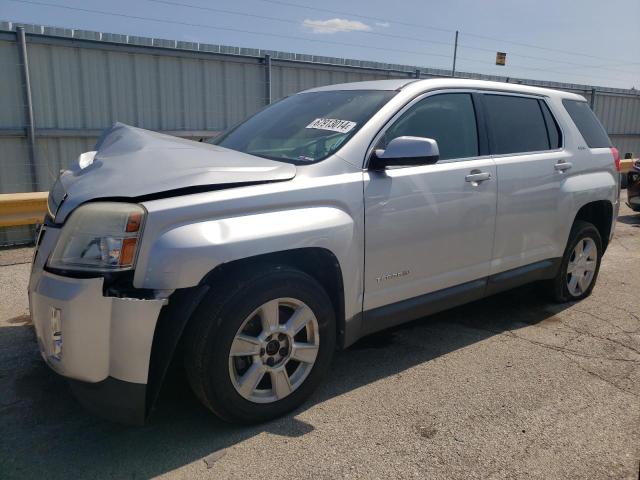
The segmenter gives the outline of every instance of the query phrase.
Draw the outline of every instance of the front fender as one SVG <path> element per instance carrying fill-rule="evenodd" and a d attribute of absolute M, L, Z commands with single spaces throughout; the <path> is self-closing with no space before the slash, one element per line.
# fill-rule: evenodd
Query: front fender
<path fill-rule="evenodd" d="M 154 289 L 179 289 L 197 285 L 206 274 L 221 264 L 258 255 L 308 247 L 325 248 L 334 254 L 345 272 L 357 256 L 349 253 L 356 253 L 357 245 L 354 220 L 344 211 L 334 207 L 311 207 L 306 208 L 281 210 L 220 219 L 202 221 L 173 227 L 158 236 L 147 251 L 146 266 L 140 287 Z"/>

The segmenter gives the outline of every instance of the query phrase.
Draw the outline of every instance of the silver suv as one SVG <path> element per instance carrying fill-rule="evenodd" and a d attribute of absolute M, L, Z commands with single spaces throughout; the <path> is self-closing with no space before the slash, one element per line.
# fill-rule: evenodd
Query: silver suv
<path fill-rule="evenodd" d="M 320 382 L 336 348 L 346 348 L 364 335 L 530 282 L 542 281 L 555 301 L 580 301 L 593 290 L 602 256 L 613 234 L 619 203 L 618 154 L 583 97 L 570 93 L 518 85 L 455 79 L 411 80 L 399 79 L 321 87 L 284 98 L 210 142 L 193 142 L 117 124 L 103 134 L 94 151 L 82 154 L 73 168 L 62 173 L 49 195 L 49 213 L 40 233 L 29 286 L 30 307 L 42 356 L 52 369 L 69 379 L 75 394 L 88 409 L 120 422 L 142 423 L 151 411 L 169 364 L 175 358 L 183 362 L 189 382 L 201 402 L 222 419 L 238 422 L 260 422 L 283 414 L 300 405 Z"/>

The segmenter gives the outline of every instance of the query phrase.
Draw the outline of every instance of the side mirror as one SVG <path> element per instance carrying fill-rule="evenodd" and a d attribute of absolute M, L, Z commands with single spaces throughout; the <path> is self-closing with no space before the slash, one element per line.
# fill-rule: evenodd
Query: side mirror
<path fill-rule="evenodd" d="M 430 138 L 406 136 L 402 136 L 394 139 L 388 144 L 386 149 L 376 149 L 373 154 L 370 160 L 370 168 L 374 170 L 382 170 L 389 166 L 414 166 L 432 164 L 437 162 L 439 158 L 439 149 L 436 140 Z"/>

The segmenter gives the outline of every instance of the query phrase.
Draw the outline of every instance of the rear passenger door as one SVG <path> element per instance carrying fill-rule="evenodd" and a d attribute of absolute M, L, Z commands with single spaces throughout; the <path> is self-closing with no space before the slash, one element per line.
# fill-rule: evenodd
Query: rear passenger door
<path fill-rule="evenodd" d="M 496 227 L 491 275 L 558 256 L 558 230 L 560 222 L 567 222 L 559 213 L 560 191 L 561 183 L 568 173 L 571 163 L 566 161 L 567 154 L 562 147 L 562 134 L 544 98 L 540 97 L 495 92 L 483 94 L 483 103 L 489 134 L 490 149 L 496 165 L 498 184 Z"/>

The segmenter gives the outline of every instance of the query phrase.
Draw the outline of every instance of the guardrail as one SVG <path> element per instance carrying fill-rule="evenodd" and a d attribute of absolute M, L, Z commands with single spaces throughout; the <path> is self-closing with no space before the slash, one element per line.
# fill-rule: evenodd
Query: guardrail
<path fill-rule="evenodd" d="M 7 227 L 36 224 L 42 222 L 47 210 L 47 202 L 48 192 L 33 192 L 30 193 L 0 194 L 0 227 Z M 639 159 L 625 159 L 620 162 L 621 169 L 621 173 L 629 172 L 632 168 L 634 162 Z"/>
<path fill-rule="evenodd" d="M 47 202 L 48 192 L 32 192 L 29 193 L 0 194 L 0 227 L 9 227 L 42 223 L 45 214 L 47 210 Z"/>

